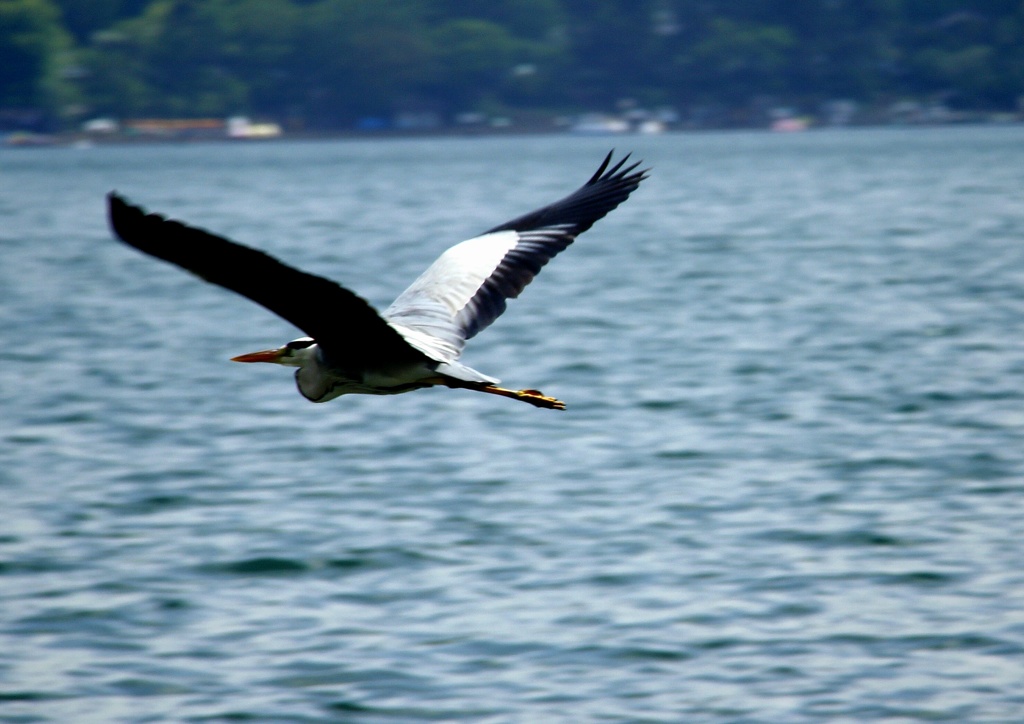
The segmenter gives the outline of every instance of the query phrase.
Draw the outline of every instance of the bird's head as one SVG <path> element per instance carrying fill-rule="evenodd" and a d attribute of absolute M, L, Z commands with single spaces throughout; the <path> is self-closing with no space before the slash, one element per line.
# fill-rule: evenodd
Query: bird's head
<path fill-rule="evenodd" d="M 302 367 L 314 358 L 317 348 L 315 340 L 309 337 L 302 337 L 289 342 L 280 348 L 265 350 L 241 355 L 233 357 L 231 361 L 250 363 L 257 362 L 275 363 L 287 366 Z"/>

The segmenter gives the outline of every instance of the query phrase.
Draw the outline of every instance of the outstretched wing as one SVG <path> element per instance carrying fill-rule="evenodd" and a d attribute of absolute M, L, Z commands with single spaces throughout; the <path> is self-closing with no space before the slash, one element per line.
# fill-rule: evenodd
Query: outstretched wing
<path fill-rule="evenodd" d="M 114 192 L 108 195 L 110 224 L 117 237 L 138 250 L 181 267 L 206 280 L 242 295 L 272 311 L 314 338 L 331 360 L 339 364 L 361 367 L 420 361 L 424 358 L 363 299 L 332 281 L 291 267 L 264 253 L 194 227 L 143 211 Z"/>
<path fill-rule="evenodd" d="M 459 356 L 466 341 L 488 326 L 505 311 L 507 299 L 517 297 L 547 262 L 573 242 L 575 238 L 624 201 L 646 177 L 646 170 L 637 171 L 638 163 L 625 166 L 629 154 L 609 168 L 612 157 L 611 151 L 591 179 L 578 190 L 559 201 L 495 227 L 479 236 L 447 249 L 382 315 L 403 333 L 411 344 L 436 359 L 451 361 Z"/>

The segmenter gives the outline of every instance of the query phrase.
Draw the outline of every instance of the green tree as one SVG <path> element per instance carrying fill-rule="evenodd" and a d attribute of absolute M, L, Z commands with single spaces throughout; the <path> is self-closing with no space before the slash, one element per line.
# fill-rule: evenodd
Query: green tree
<path fill-rule="evenodd" d="M 425 83 L 430 78 L 433 61 L 428 29 L 423 19 L 423 4 L 406 0 L 379 3 L 375 0 L 324 0 L 304 9 L 301 24 L 302 41 L 297 50 L 296 64 L 300 74 L 298 82 L 302 89 L 302 107 L 314 125 L 332 126 L 350 122 L 364 115 L 389 115 L 398 107 L 424 95 Z"/>
<path fill-rule="evenodd" d="M 54 4 L 59 8 L 64 26 L 79 45 L 87 44 L 95 32 L 108 29 L 119 21 L 137 16 L 143 12 L 148 4 L 147 0 L 54 0 Z"/>
<path fill-rule="evenodd" d="M 880 104 L 899 98 L 939 99 L 966 108 L 1013 108 L 1024 91 L 1024 2 L 1018 0 L 790 0 L 784 4 L 751 0 L 264 0 L 0 0 L 0 106 L 43 109 L 55 120 L 72 103 L 76 84 L 93 112 L 119 115 L 221 115 L 244 112 L 305 119 L 311 126 L 336 127 L 368 115 L 389 116 L 400 110 L 429 110 L 444 114 L 475 108 L 611 109 L 619 99 L 634 98 L 644 104 L 704 105 L 737 111 L 761 96 L 810 109 L 823 100 L 840 97 Z"/>
<path fill-rule="evenodd" d="M 158 93 L 149 80 L 152 53 L 159 40 L 170 5 L 166 2 L 151 4 L 143 15 L 116 23 L 108 29 L 92 34 L 90 45 L 80 54 L 86 71 L 83 86 L 91 114 L 121 117 L 135 117 L 160 113 Z"/>
<path fill-rule="evenodd" d="M 228 17 L 229 3 L 225 0 L 173 0 L 168 7 L 154 45 L 149 49 L 147 80 L 156 95 L 153 99 L 156 111 L 169 115 L 187 117 L 222 116 L 237 112 L 248 104 L 245 86 L 231 71 L 228 53 L 229 44 Z"/>
<path fill-rule="evenodd" d="M 438 61 L 437 87 L 449 106 L 455 108 L 471 108 L 482 98 L 497 95 L 512 74 L 514 64 L 527 60 L 524 44 L 518 42 L 501 26 L 485 20 L 459 19 L 444 24 L 435 30 L 432 37 Z"/>
<path fill-rule="evenodd" d="M 290 115 L 294 113 L 302 95 L 297 83 L 302 71 L 297 62 L 297 49 L 304 41 L 300 34 L 301 8 L 288 0 L 238 0 L 226 8 L 226 26 L 227 46 L 224 53 L 226 65 L 232 75 L 245 85 L 247 96 L 245 111 L 273 115 Z"/>
<path fill-rule="evenodd" d="M 540 41 L 550 39 L 553 31 L 557 32 L 566 21 L 559 0 L 492 0 L 488 3 L 477 0 L 434 0 L 429 4 L 428 16 L 432 24 L 439 25 L 464 19 L 485 20 L 501 27 L 510 35 L 522 39 Z"/>
<path fill-rule="evenodd" d="M 654 17 L 658 4 L 652 0 L 564 0 L 567 17 L 566 29 L 571 60 L 565 82 L 566 97 L 582 107 L 610 107 L 621 98 L 636 98 L 655 85 L 657 63 L 654 51 Z"/>
<path fill-rule="evenodd" d="M 707 36 L 698 42 L 686 60 L 683 68 L 692 83 L 707 96 L 717 96 L 731 103 L 739 103 L 761 93 L 773 93 L 784 90 L 785 71 L 790 64 L 790 55 L 797 44 L 793 32 L 782 26 L 764 26 L 740 22 L 723 17 L 717 17 L 712 22 Z"/>
<path fill-rule="evenodd" d="M 73 98 L 73 89 L 67 79 L 68 70 L 71 66 L 71 41 L 61 26 L 59 10 L 48 0 L 0 0 L 0 108 L 7 107 L 39 108 L 57 116 Z"/>

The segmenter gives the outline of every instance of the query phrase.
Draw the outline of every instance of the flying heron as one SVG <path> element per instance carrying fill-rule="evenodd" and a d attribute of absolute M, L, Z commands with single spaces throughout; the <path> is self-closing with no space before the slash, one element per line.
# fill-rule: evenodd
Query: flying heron
<path fill-rule="evenodd" d="M 449 248 L 381 314 L 360 297 L 331 280 L 296 269 L 264 253 L 194 227 L 142 210 L 115 192 L 108 194 L 110 227 L 123 242 L 143 252 L 179 266 L 210 282 L 241 294 L 290 322 L 307 334 L 278 348 L 233 357 L 236 362 L 267 362 L 298 368 L 295 375 L 299 392 L 311 402 L 325 402 L 347 393 L 396 394 L 433 386 L 475 390 L 520 400 L 541 408 L 565 409 L 564 403 L 533 389 L 512 390 L 497 386 L 499 381 L 458 362 L 465 343 L 504 313 L 507 299 L 516 297 L 548 261 L 628 197 L 647 175 L 636 163 L 626 166 L 629 154 L 613 165 L 611 152 L 584 186 L 561 200 L 507 222 Z"/>

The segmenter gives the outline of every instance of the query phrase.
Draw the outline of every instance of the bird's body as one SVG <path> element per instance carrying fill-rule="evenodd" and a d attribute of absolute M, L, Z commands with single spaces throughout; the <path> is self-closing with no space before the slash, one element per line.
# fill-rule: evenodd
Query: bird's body
<path fill-rule="evenodd" d="M 239 362 L 268 362 L 297 367 L 296 380 L 301 395 L 314 402 L 324 402 L 345 394 L 396 394 L 431 386 L 472 389 L 522 400 L 539 407 L 564 410 L 564 403 L 533 390 L 511 390 L 498 387 L 498 381 L 458 362 L 465 342 L 500 316 L 509 297 L 516 297 L 549 260 L 572 243 L 577 236 L 625 200 L 646 176 L 635 164 L 624 167 L 627 156 L 609 168 L 611 153 L 590 180 L 572 195 L 449 248 L 381 314 L 361 298 L 330 280 L 295 269 L 263 253 L 193 227 L 145 212 L 114 193 L 109 194 L 110 223 L 116 235 L 128 245 L 184 268 L 213 283 L 240 293 L 296 325 L 308 335 L 278 348 L 234 357 Z"/>

